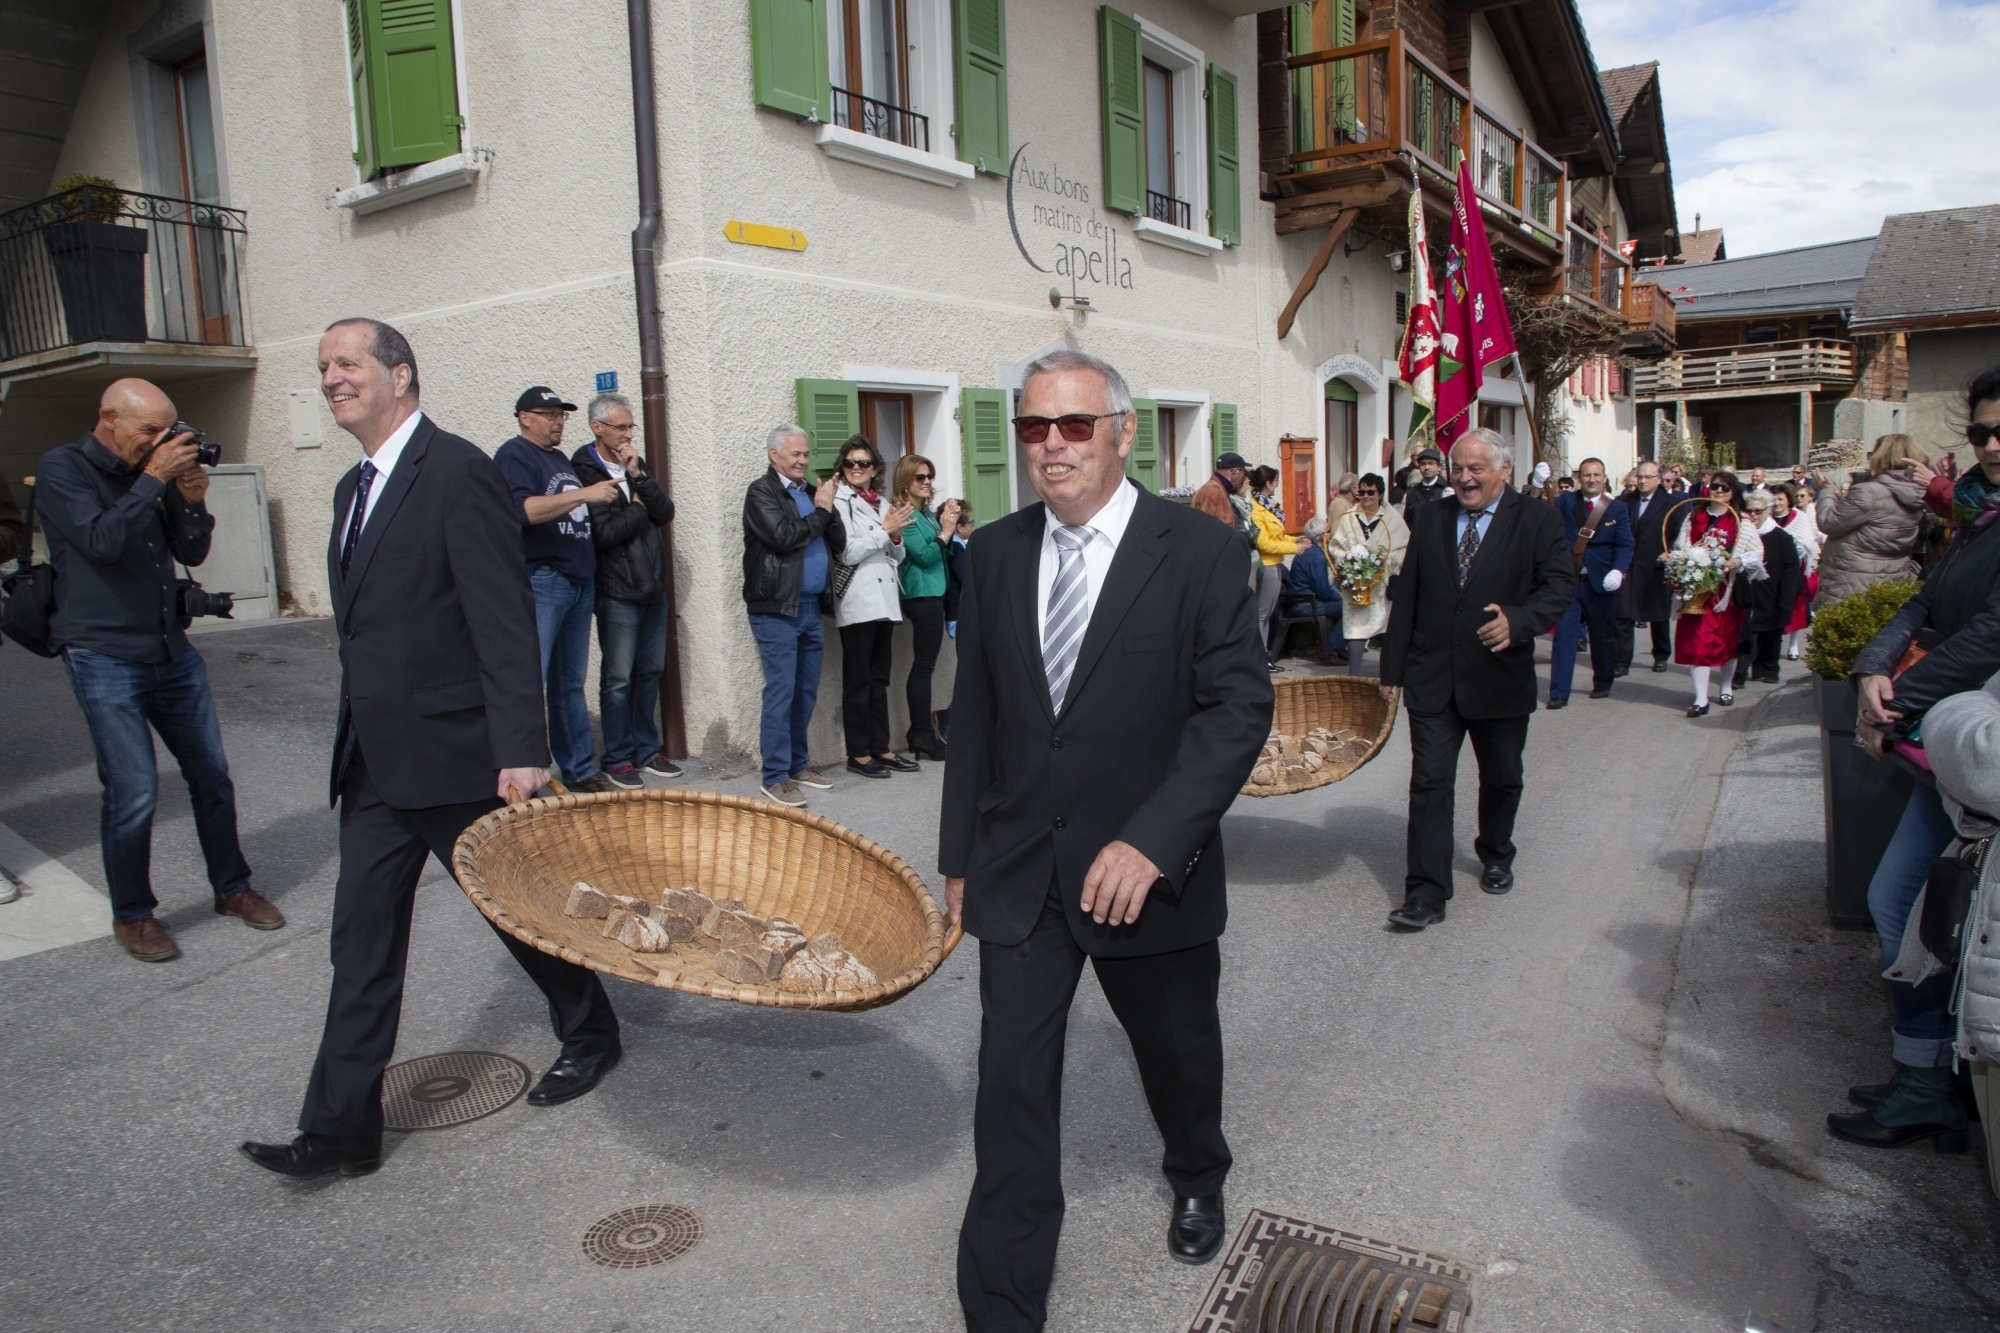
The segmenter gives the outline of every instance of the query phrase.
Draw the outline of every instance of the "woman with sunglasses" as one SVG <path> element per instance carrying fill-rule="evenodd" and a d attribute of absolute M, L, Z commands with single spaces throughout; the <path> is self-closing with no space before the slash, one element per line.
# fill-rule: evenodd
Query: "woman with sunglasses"
<path fill-rule="evenodd" d="M 1738 583 L 1763 579 L 1763 543 L 1754 526 L 1743 518 L 1743 490 L 1733 471 L 1714 472 L 1706 484 L 1707 503 L 1682 524 L 1673 548 L 1677 552 L 1705 543 L 1723 559 L 1724 581 L 1699 610 L 1682 612 L 1675 625 L 1675 663 L 1692 667 L 1694 699 L 1685 716 L 1694 719 L 1708 714 L 1710 673 L 1719 672 L 1720 691 L 1716 701 L 1726 707 L 1734 704 L 1733 671 L 1746 621 L 1746 609 L 1734 596 Z M 1663 564 L 1669 557 L 1664 553 L 1659 558 Z"/>
<path fill-rule="evenodd" d="M 1912 737 L 1931 705 L 1982 686 L 2000 673 L 2000 480 L 2000 364 L 1975 376 L 1967 393 L 1967 435 L 1978 460 L 1953 486 L 1955 535 L 1918 592 L 1854 660 L 1851 668 L 1858 690 L 1859 737 L 1878 758 L 1887 737 Z M 1862 1112 L 1828 1115 L 1829 1132 L 1847 1141 L 1889 1149 L 1930 1137 L 1937 1151 L 1965 1152 L 1967 1114 L 1952 1074 L 1955 974 L 1948 971 L 1919 982 L 1887 981 L 1894 1007 L 1891 1051 L 1896 1073 L 1891 1083 L 1851 1087 L 1848 1096 Z M 1887 969 L 1896 964 L 1916 898 L 1927 881 L 1931 865 L 1952 844 L 1957 832 L 1933 785 L 1914 784 L 1902 818 L 1872 877 L 1867 898 Z M 1904 668 L 1903 659 L 1913 646 L 1926 650 L 1919 660 Z"/>
<path fill-rule="evenodd" d="M 894 464 L 891 503 L 910 511 L 910 522 L 903 535 L 904 558 L 901 567 L 901 610 L 912 627 L 913 661 L 905 685 L 910 724 L 905 742 L 916 757 L 941 762 L 946 759 L 945 747 L 936 730 L 932 706 L 932 682 L 944 635 L 948 548 L 957 525 L 960 501 L 951 498 L 934 512 L 935 466 L 923 456 L 905 455 Z"/>
<path fill-rule="evenodd" d="M 1376 548 L 1384 554 L 1383 574 L 1370 592 L 1368 604 L 1356 603 L 1353 591 L 1341 585 L 1342 627 L 1350 675 L 1360 675 L 1369 639 L 1387 630 L 1389 608 L 1386 590 L 1389 580 L 1400 572 L 1409 538 L 1409 530 L 1401 513 L 1384 506 L 1384 479 L 1372 472 L 1361 478 L 1354 487 L 1355 507 L 1342 515 L 1327 533 L 1325 543 L 1330 566 L 1338 556 L 1360 544 Z"/>
<path fill-rule="evenodd" d="M 903 535 L 912 518 L 910 506 L 896 505 L 876 489 L 883 471 L 882 460 L 873 442 L 857 433 L 842 446 L 834 505 L 845 530 L 845 545 L 837 558 L 852 569 L 851 581 L 833 604 L 843 652 L 843 713 L 849 771 L 870 778 L 888 779 L 893 771 L 915 772 L 919 766 L 890 749 L 888 702 L 894 627 L 901 619 L 899 569 L 907 554 Z"/>

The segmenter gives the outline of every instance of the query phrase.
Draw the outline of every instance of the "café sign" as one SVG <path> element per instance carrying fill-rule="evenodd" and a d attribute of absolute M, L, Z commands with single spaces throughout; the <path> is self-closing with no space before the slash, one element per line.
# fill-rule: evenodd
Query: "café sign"
<path fill-rule="evenodd" d="M 1010 163 L 1006 202 L 1010 227 L 1023 259 L 1037 271 L 1068 279 L 1072 296 L 1084 293 L 1090 286 L 1133 289 L 1133 269 L 1129 256 L 1130 238 L 1091 204 L 1092 186 L 1088 181 L 1064 174 L 1059 162 L 1052 158 L 1043 163 L 1028 157 L 1029 144 L 1022 144 Z"/>

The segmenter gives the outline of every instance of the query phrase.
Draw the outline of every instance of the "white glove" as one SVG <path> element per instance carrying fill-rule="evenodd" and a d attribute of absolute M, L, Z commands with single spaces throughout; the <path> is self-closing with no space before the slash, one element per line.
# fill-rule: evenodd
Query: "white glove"
<path fill-rule="evenodd" d="M 1616 592 L 1621 588 L 1624 580 L 1624 573 L 1614 568 L 1604 576 L 1602 585 L 1605 592 Z"/>
<path fill-rule="evenodd" d="M 1551 468 L 1547 462 L 1538 462 L 1530 472 L 1530 483 L 1538 488 L 1546 483 L 1551 473 Z"/>

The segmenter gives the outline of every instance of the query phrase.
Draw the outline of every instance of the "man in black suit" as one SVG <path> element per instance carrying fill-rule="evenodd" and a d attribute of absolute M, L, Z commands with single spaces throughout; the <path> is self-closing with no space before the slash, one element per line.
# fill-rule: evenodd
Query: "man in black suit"
<path fill-rule="evenodd" d="M 1152 1115 L 1165 1143 L 1163 1167 L 1174 1194 L 1168 1249 L 1181 1262 L 1206 1263 L 1223 1243 L 1222 1184 L 1232 1160 L 1221 1131 L 1222 1055 L 1217 995 L 1226 905 L 1220 823 L 1269 733 L 1274 699 L 1235 530 L 1127 483 L 1123 470 L 1137 429 L 1129 392 L 1117 371 L 1095 358 L 1064 350 L 1030 364 L 1014 423 L 1040 503 L 980 527 L 969 548 L 970 577 L 959 612 L 959 664 L 939 835 L 948 911 L 980 940 L 982 1023 L 975 1122 L 976 1175 L 960 1235 L 957 1283 L 969 1330 L 1041 1329 L 1062 1220 L 1060 1094 L 1067 1013 L 1087 957 L 1132 1045 Z"/>
<path fill-rule="evenodd" d="M 1616 676 L 1626 676 L 1634 660 L 1637 623 L 1649 624 L 1653 672 L 1665 672 L 1672 657 L 1673 594 L 1658 556 L 1669 550 L 1692 506 L 1682 505 L 1663 484 L 1658 463 L 1644 460 L 1637 467 L 1635 487 L 1618 497 L 1628 514 L 1635 545 L 1629 573 L 1619 593 L 1616 627 Z"/>
<path fill-rule="evenodd" d="M 331 775 L 331 799 L 340 807 L 340 863 L 330 933 L 334 977 L 323 1036 L 294 1140 L 287 1144 L 244 1143 L 241 1150 L 260 1166 L 293 1177 L 366 1174 L 380 1166 L 382 1076 L 396 1045 L 415 889 L 428 854 L 447 868 L 459 833 L 515 792 L 530 795 L 549 779 L 538 639 L 518 516 L 507 484 L 493 460 L 468 441 L 441 431 L 419 411 L 415 360 L 403 335 L 376 320 L 347 319 L 330 326 L 319 343 L 321 383 L 336 423 L 359 440 L 368 456 L 337 485 L 328 560 L 343 680 Z M 563 1055 L 529 1094 L 531 1104 L 551 1105 L 586 1093 L 620 1057 L 617 1019 L 595 974 L 522 943 L 495 930 L 546 997 Z"/>
<path fill-rule="evenodd" d="M 1388 917 L 1396 925 L 1417 930 L 1442 921 L 1452 892 L 1454 801 L 1458 755 L 1469 734 L 1480 776 L 1476 852 L 1482 865 L 1481 888 L 1502 894 L 1514 885 L 1512 829 L 1524 786 L 1522 757 L 1530 718 L 1536 709 L 1535 638 L 1555 625 L 1573 601 L 1576 579 L 1563 520 L 1552 506 L 1512 491 L 1510 451 L 1501 436 L 1482 428 L 1469 431 L 1451 450 L 1451 495 L 1417 511 L 1383 650 L 1381 681 L 1385 698 L 1403 688 L 1412 750 L 1405 903 Z"/>

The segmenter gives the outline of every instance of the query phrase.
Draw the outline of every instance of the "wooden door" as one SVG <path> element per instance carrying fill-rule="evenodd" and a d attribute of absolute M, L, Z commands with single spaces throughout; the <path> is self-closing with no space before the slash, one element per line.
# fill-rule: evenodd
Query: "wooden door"
<path fill-rule="evenodd" d="M 1317 441 L 1309 437 L 1288 436 L 1280 438 L 1279 451 L 1280 488 L 1286 515 L 1286 532 L 1296 535 L 1302 533 L 1307 523 L 1317 513 L 1314 480 L 1314 469 Z"/>

